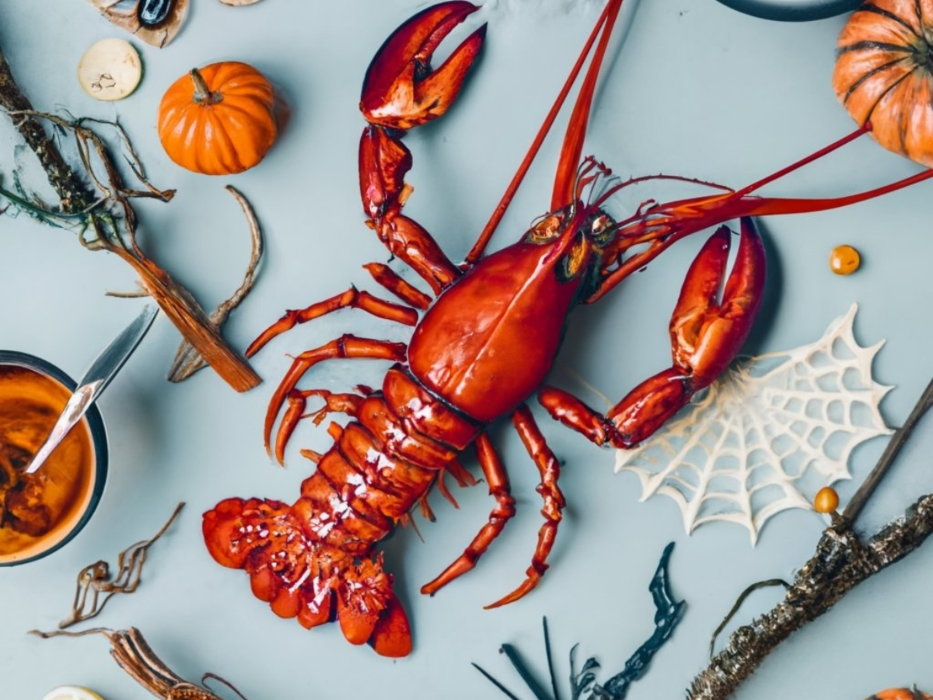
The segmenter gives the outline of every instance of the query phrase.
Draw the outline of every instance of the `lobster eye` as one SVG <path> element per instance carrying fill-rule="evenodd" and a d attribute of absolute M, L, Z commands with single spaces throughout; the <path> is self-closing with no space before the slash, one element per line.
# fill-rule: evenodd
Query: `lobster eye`
<path fill-rule="evenodd" d="M 601 244 L 606 242 L 611 238 L 614 231 L 615 222 L 613 218 L 606 213 L 600 213 L 593 217 L 590 223 L 588 235 L 593 238 L 597 243 Z"/>
<path fill-rule="evenodd" d="M 611 228 L 615 222 L 613 220 L 609 215 L 603 213 L 594 218 L 591 223 L 590 232 L 592 236 L 598 238 L 606 233 L 607 229 Z"/>
<path fill-rule="evenodd" d="M 541 242 L 551 240 L 559 236 L 563 223 L 563 217 L 556 214 L 544 216 L 544 218 L 533 226 L 529 233 L 532 241 L 537 242 Z"/>

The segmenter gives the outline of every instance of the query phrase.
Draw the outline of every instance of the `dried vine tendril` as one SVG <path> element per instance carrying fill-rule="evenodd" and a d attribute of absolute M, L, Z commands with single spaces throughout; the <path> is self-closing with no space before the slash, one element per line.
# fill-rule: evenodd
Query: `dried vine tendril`
<path fill-rule="evenodd" d="M 597 684 L 594 670 L 601 666 L 593 656 L 587 659 L 578 673 L 575 669 L 575 653 L 578 645 L 573 646 L 570 653 L 570 700 L 579 700 L 588 692 L 587 700 L 623 700 L 626 696 L 630 685 L 644 675 L 651 660 L 669 638 L 682 618 L 685 606 L 685 601 L 676 601 L 671 593 L 667 568 L 674 542 L 665 548 L 649 587 L 655 606 L 655 629 L 651 637 L 625 662 L 624 669 L 602 684 Z M 561 700 L 552 661 L 550 640 L 546 617 L 543 621 L 545 649 L 550 679 L 551 692 L 546 691 L 530 671 L 516 648 L 508 644 L 501 645 L 501 649 L 537 700 Z M 477 664 L 471 664 L 511 700 L 520 700 L 499 681 Z"/>
<path fill-rule="evenodd" d="M 263 240 L 261 228 L 252 206 L 242 193 L 232 186 L 227 184 L 226 188 L 241 206 L 249 227 L 252 244 L 250 257 L 243 282 L 230 298 L 220 304 L 208 319 L 215 328 L 221 328 L 230 314 L 246 297 L 255 283 L 257 270 L 263 254 Z M 207 363 L 188 340 L 183 340 L 178 349 L 168 376 L 169 381 L 180 382 L 205 367 Z"/>
<path fill-rule="evenodd" d="M 100 613 L 109 599 L 119 593 L 131 593 L 135 592 L 141 580 L 142 569 L 148 550 L 169 528 L 184 507 L 183 501 L 177 506 L 168 520 L 156 534 L 149 539 L 136 543 L 119 553 L 117 563 L 118 570 L 112 578 L 107 561 L 100 560 L 82 569 L 78 575 L 76 591 L 71 613 L 57 625 L 60 630 L 92 618 Z M 41 636 L 55 633 L 32 632 Z"/>

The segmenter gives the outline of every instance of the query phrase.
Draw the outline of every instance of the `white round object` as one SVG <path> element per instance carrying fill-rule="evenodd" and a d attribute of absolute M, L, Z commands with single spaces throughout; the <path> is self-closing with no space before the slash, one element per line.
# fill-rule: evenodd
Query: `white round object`
<path fill-rule="evenodd" d="M 109 38 L 98 41 L 89 48 L 82 57 L 78 66 L 78 81 L 86 93 L 96 99 L 108 101 L 123 99 L 132 93 L 139 84 L 142 74 L 142 66 L 140 57 L 136 49 L 126 40 L 115 38 Z"/>
<path fill-rule="evenodd" d="M 70 685 L 64 685 L 51 690 L 42 700 L 103 700 L 101 696 L 83 687 Z"/>

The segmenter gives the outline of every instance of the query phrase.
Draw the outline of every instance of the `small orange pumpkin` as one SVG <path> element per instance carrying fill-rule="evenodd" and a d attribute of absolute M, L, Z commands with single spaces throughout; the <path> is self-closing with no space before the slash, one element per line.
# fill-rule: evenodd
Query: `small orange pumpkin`
<path fill-rule="evenodd" d="M 899 688 L 894 688 L 882 691 L 870 697 L 866 700 L 933 700 L 933 696 L 927 693 L 919 691 L 915 689 Z"/>
<path fill-rule="evenodd" d="M 250 65 L 241 62 L 227 61 L 212 64 L 182 77 L 169 87 L 160 104 L 158 116 L 158 131 L 163 147 L 170 158 L 180 166 L 199 173 L 221 175 L 239 173 L 258 164 L 274 143 L 277 133 L 274 106 L 275 101 L 273 88 L 264 75 Z"/>
<path fill-rule="evenodd" d="M 853 13 L 839 36 L 833 84 L 837 96 L 853 118 L 861 125 L 870 122 L 873 136 L 882 146 L 929 167 L 933 167 L 933 51 L 929 37 L 933 36 L 933 3 L 929 0 L 874 0 L 864 4 Z"/>

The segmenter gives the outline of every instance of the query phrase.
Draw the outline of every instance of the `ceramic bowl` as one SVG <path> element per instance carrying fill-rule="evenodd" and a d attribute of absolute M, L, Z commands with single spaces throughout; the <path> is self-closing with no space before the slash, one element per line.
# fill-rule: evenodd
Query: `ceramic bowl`
<path fill-rule="evenodd" d="M 4 527 L 0 522 L 0 538 L 9 538 L 0 551 L 0 567 L 24 564 L 45 557 L 66 545 L 83 529 L 92 516 L 101 498 L 105 486 L 108 467 L 108 447 L 105 427 L 98 408 L 92 404 L 80 423 L 73 430 L 85 430 L 93 452 L 92 467 L 87 478 L 81 481 L 81 488 L 75 488 L 75 493 L 50 531 L 46 534 L 36 537 L 25 536 L 20 533 L 3 532 Z M 35 356 L 13 351 L 0 351 L 0 372 L 7 370 L 6 375 L 19 368 L 30 370 L 50 380 L 62 388 L 62 407 L 76 385 L 75 381 L 59 368 Z M 18 415 L 14 409 L 5 417 L 0 413 L 0 420 L 16 422 Z M 22 429 L 18 425 L 12 427 L 13 434 L 22 434 Z M 6 434 L 6 430 L 0 430 L 0 438 Z"/>
<path fill-rule="evenodd" d="M 812 21 L 826 18 L 855 10 L 861 4 L 862 0 L 719 0 L 722 4 L 744 13 L 760 18 L 781 21 Z"/>

